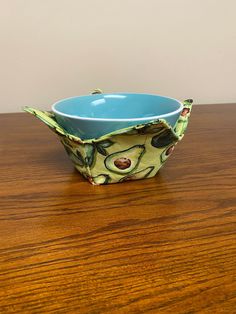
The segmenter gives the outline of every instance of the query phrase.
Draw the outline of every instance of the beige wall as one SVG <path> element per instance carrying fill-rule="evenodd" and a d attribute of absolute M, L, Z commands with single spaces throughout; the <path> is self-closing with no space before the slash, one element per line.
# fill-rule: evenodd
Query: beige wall
<path fill-rule="evenodd" d="M 99 87 L 108 92 L 120 91 L 157 93 L 182 99 L 193 97 L 197 103 L 236 102 L 236 0 L 88 0 L 0 0 L 0 112 L 20 111 L 22 106 L 27 105 L 47 109 L 58 99 L 75 95 L 86 94 L 95 87 Z"/>

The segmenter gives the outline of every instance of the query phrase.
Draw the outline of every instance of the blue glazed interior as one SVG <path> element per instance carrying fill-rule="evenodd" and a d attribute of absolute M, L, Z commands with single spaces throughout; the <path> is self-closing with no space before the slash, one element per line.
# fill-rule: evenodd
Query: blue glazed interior
<path fill-rule="evenodd" d="M 69 133 L 78 136 L 82 139 L 94 139 L 111 132 L 132 126 L 149 122 L 160 118 L 165 119 L 173 128 L 182 110 L 182 104 L 174 99 L 157 95 L 120 93 L 118 94 L 100 94 L 85 96 L 74 97 L 61 100 L 53 105 L 52 109 L 55 115 L 57 122 Z"/>
<path fill-rule="evenodd" d="M 53 110 L 59 114 L 72 116 L 75 118 L 77 117 L 97 119 L 136 119 L 160 116 L 161 115 L 171 115 L 171 113 L 179 109 L 181 106 L 180 102 L 174 99 L 158 95 L 140 94 L 133 94 L 124 93 L 120 94 L 100 94 L 85 96 L 74 97 L 62 100 L 53 105 Z"/>

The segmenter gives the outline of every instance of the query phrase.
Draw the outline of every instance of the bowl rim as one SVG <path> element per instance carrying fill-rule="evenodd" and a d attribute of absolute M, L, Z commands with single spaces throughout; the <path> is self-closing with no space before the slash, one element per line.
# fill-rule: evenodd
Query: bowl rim
<path fill-rule="evenodd" d="M 55 108 L 57 104 L 61 103 L 63 101 L 87 96 L 91 96 L 91 97 L 98 94 L 83 95 L 79 96 L 74 96 L 66 98 L 61 99 L 55 102 L 51 107 L 52 111 L 58 115 L 61 116 L 77 120 L 98 121 L 122 122 L 135 121 L 150 121 L 164 118 L 169 117 L 176 114 L 181 112 L 183 108 L 184 107 L 182 102 L 174 98 L 157 94 L 140 93 L 136 93 L 121 92 L 117 93 L 104 93 L 98 95 L 102 95 L 106 96 L 107 95 L 136 95 L 155 96 L 162 97 L 168 99 L 176 101 L 179 105 L 179 108 L 175 110 L 165 114 L 152 116 L 148 117 L 132 118 L 102 118 L 86 117 L 82 117 L 78 115 L 74 115 L 63 113 L 59 111 Z"/>

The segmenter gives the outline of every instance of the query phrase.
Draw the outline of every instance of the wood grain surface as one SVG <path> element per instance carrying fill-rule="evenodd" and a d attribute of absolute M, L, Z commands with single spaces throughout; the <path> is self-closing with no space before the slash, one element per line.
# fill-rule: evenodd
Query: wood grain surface
<path fill-rule="evenodd" d="M 187 134 L 173 154 L 155 178 L 104 186 L 92 186 L 75 171 L 57 138 L 49 129 L 32 116 L 22 113 L 0 115 L 0 248 L 0 313 L 131 313 L 236 313 L 236 120 L 236 105 L 232 104 L 194 106 Z"/>

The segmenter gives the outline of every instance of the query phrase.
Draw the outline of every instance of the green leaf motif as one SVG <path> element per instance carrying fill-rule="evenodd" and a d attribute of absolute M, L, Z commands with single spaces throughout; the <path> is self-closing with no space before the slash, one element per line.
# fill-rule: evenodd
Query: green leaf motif
<path fill-rule="evenodd" d="M 134 180 L 143 179 L 149 177 L 149 176 L 155 167 L 154 166 L 150 166 L 146 168 L 134 173 L 127 175 L 118 181 L 120 182 Z"/>
<path fill-rule="evenodd" d="M 157 148 L 162 148 L 167 146 L 171 144 L 172 143 L 176 142 L 178 140 L 176 136 L 174 135 L 170 129 L 166 129 L 163 133 L 162 131 L 161 133 L 154 136 L 153 137 L 151 143 L 151 145 Z"/>
<path fill-rule="evenodd" d="M 108 154 L 106 150 L 103 146 L 98 143 L 94 143 L 98 152 L 99 153 L 104 156 L 107 156 Z"/>
<path fill-rule="evenodd" d="M 92 144 L 88 144 L 88 143 L 84 145 L 85 153 L 86 157 L 85 158 L 85 162 L 87 166 L 92 167 L 94 163 L 95 157 L 95 146 Z"/>
<path fill-rule="evenodd" d="M 161 124 L 147 125 L 137 131 L 139 131 L 139 134 L 145 134 L 143 135 L 150 134 L 155 134 L 159 133 L 159 134 L 167 129 L 166 128 L 163 124 L 159 123 Z"/>
<path fill-rule="evenodd" d="M 69 156 L 72 152 L 72 150 L 62 142 L 67 153 Z"/>
<path fill-rule="evenodd" d="M 186 99 L 188 100 L 184 100 L 183 104 L 184 102 L 184 105 L 188 105 L 191 106 L 193 102 L 193 99 Z"/>
<path fill-rule="evenodd" d="M 81 154 L 77 149 L 75 152 L 68 146 L 67 147 L 64 143 L 64 147 L 72 162 L 76 165 L 80 167 L 83 167 L 85 163 L 85 162 L 82 155 Z"/>
<path fill-rule="evenodd" d="M 115 143 L 113 142 L 112 141 L 107 139 L 108 140 L 103 140 L 96 143 L 98 145 L 104 147 L 102 148 L 107 148 L 113 145 Z"/>
<path fill-rule="evenodd" d="M 78 163 L 80 166 L 84 166 L 85 162 L 83 157 L 79 150 L 76 150 L 76 155 L 75 155 L 77 158 L 78 159 Z"/>

